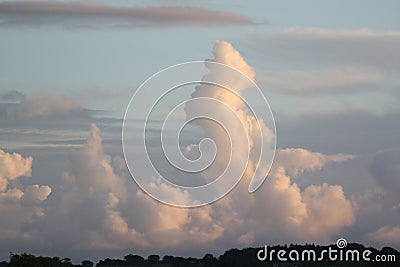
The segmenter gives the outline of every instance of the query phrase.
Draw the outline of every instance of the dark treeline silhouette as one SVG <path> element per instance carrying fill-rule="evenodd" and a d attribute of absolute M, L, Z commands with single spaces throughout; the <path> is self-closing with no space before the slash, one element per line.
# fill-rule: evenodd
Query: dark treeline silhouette
<path fill-rule="evenodd" d="M 130 266 L 133 267 L 248 267 L 269 266 L 273 267 L 306 266 L 346 266 L 350 267 L 367 266 L 383 266 L 387 267 L 396 266 L 400 266 L 400 252 L 390 247 L 385 247 L 380 250 L 370 247 L 367 248 L 360 244 L 355 243 L 351 243 L 342 251 L 344 252 L 349 250 L 358 251 L 360 256 L 360 261 L 331 260 L 325 256 L 323 261 L 314 261 L 310 260 L 293 262 L 287 256 L 291 251 L 295 250 L 300 254 L 311 250 L 315 251 L 317 255 L 321 255 L 322 250 L 337 249 L 336 245 L 323 246 L 311 244 L 301 245 L 285 245 L 271 246 L 267 247 L 267 251 L 274 251 L 284 250 L 288 259 L 286 262 L 279 261 L 276 256 L 262 261 L 257 258 L 257 254 L 262 248 L 230 249 L 217 258 L 211 254 L 207 254 L 202 258 L 188 258 L 172 256 L 167 255 L 161 258 L 159 255 L 150 255 L 146 259 L 139 255 L 130 254 L 125 256 L 124 259 L 108 259 L 101 260 L 96 264 L 89 260 L 84 260 L 79 264 L 72 264 L 71 259 L 65 258 L 36 256 L 29 254 L 16 254 L 10 253 L 10 261 L 6 261 L 0 262 L 0 267 L 5 266 L 38 267 L 44 266 L 53 267 L 63 266 L 102 267 Z M 395 255 L 395 261 L 378 262 L 374 261 L 376 255 Z M 367 249 L 373 252 L 368 257 L 372 260 L 368 262 L 362 260 L 362 253 Z"/>

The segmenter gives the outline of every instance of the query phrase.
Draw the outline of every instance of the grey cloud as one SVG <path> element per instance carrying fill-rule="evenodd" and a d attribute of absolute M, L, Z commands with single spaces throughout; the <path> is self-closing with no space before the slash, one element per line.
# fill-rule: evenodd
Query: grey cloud
<path fill-rule="evenodd" d="M 302 147 L 317 151 L 322 151 L 326 153 L 346 153 L 360 155 L 367 155 L 383 149 L 392 148 L 394 144 L 398 144 L 398 139 L 400 132 L 400 124 L 399 113 L 393 113 L 382 115 L 376 115 L 367 111 L 357 111 L 353 110 L 352 112 L 342 112 L 331 114 L 318 114 L 298 116 L 291 118 L 276 116 L 276 123 L 279 136 L 278 147 Z"/>
<path fill-rule="evenodd" d="M 291 110 L 297 109 L 296 113 L 313 112 L 330 112 L 338 113 L 348 108 L 347 112 L 360 111 L 369 111 L 377 114 L 388 113 L 398 110 L 397 100 L 400 83 L 397 73 L 400 68 L 400 32 L 382 32 L 365 29 L 357 30 L 333 30 L 313 28 L 293 28 L 280 31 L 257 31 L 249 34 L 240 42 L 249 48 L 249 53 L 263 61 L 264 72 L 258 79 L 260 85 L 272 93 L 271 98 L 275 97 L 289 101 L 294 104 Z M 276 109 L 289 110 L 286 105 L 281 105 Z M 290 69 L 280 69 L 289 65 Z"/>
<path fill-rule="evenodd" d="M 3 102 L 19 102 L 25 100 L 26 98 L 24 94 L 18 91 L 8 91 L 10 92 L 0 93 L 0 101 Z"/>
<path fill-rule="evenodd" d="M 293 28 L 278 32 L 257 32 L 249 34 L 242 42 L 249 46 L 255 53 L 260 54 L 269 62 L 278 63 L 289 63 L 296 68 L 313 67 L 321 67 L 321 65 L 364 65 L 385 67 L 387 71 L 393 71 L 393 68 L 400 68 L 400 32 L 379 32 L 362 29 L 360 30 L 353 30 L 333 31 L 325 29 L 305 28 Z"/>
<path fill-rule="evenodd" d="M 60 151 L 61 145 L 66 148 L 72 148 L 74 144 L 60 144 L 58 141 L 82 139 L 84 135 L 81 130 L 86 129 L 88 123 L 93 120 L 93 112 L 84 108 L 75 100 L 64 96 L 39 93 L 35 93 L 20 101 L 10 101 L 0 102 L 0 125 L 2 126 L 0 132 L 0 143 L 3 148 L 12 150 L 24 148 L 29 148 L 30 151 L 35 150 L 47 147 L 49 152 L 51 147 Z M 15 94 L 18 96 L 24 96 L 21 94 Z M 12 98 L 7 96 L 8 100 Z M 49 143 L 42 143 L 46 141 Z"/>
<path fill-rule="evenodd" d="M 399 243 L 389 242 L 391 239 L 384 239 L 386 233 L 396 232 L 400 216 L 400 199 L 398 193 L 400 189 L 400 151 L 398 145 L 398 139 L 400 132 L 399 113 L 387 114 L 380 117 L 367 112 L 357 112 L 325 115 L 319 114 L 290 118 L 277 118 L 277 126 L 279 137 L 279 147 L 289 147 L 295 145 L 326 153 L 336 153 L 341 152 L 357 154 L 357 158 L 353 161 L 341 164 L 339 168 L 325 168 L 323 178 L 320 173 L 311 173 L 297 179 L 299 186 L 303 188 L 310 184 L 316 184 L 327 181 L 341 184 L 347 194 L 352 196 L 352 202 L 357 208 L 355 224 L 342 231 L 340 235 L 352 240 L 372 245 L 377 244 L 399 246 Z M 384 149 L 386 150 L 375 154 L 375 152 Z"/>
<path fill-rule="evenodd" d="M 76 96 L 69 97 L 42 93 L 36 93 L 19 102 L 0 102 L 0 125 L 2 126 L 0 130 L 0 146 L 5 149 L 9 150 L 18 151 L 21 153 L 40 155 L 63 155 L 76 148 L 82 146 L 86 137 L 87 125 L 92 122 L 102 127 L 104 138 L 104 145 L 108 152 L 119 153 L 121 150 L 121 136 L 122 118 L 113 117 L 105 111 L 89 109 L 83 106 Z"/>
<path fill-rule="evenodd" d="M 373 158 L 368 167 L 369 172 L 373 178 L 376 186 L 354 199 L 354 203 L 358 206 L 357 223 L 349 229 L 349 234 L 360 237 L 361 241 L 368 244 L 378 244 L 386 246 L 389 245 L 396 247 L 400 246 L 399 238 L 400 230 L 399 220 L 400 218 L 400 198 L 398 193 L 400 189 L 400 149 L 396 148 L 379 152 Z"/>
<path fill-rule="evenodd" d="M 47 26 L 60 26 L 84 28 L 96 28 L 103 26 L 126 27 L 160 27 L 183 26 L 205 26 L 228 25 L 245 25 L 254 23 L 250 18 L 236 13 L 225 11 L 217 11 L 195 6 L 162 5 L 142 6 L 114 6 L 92 1 L 85 2 L 77 1 L 71 2 L 49 1 L 23 1 L 19 2 L 4 2 L 0 3 L 0 27 L 15 27 L 24 26 L 28 27 Z"/>
<path fill-rule="evenodd" d="M 370 172 L 374 178 L 377 184 L 387 192 L 391 193 L 391 195 L 397 198 L 398 204 L 400 204 L 400 196 L 397 194 L 400 190 L 400 149 L 395 150 L 389 150 L 378 153 L 374 158 L 369 167 Z"/>
<path fill-rule="evenodd" d="M 72 118 L 75 120 L 90 117 L 87 111 L 84 109 L 75 101 L 66 97 L 60 96 L 53 96 L 41 93 L 36 93 L 20 102 L 9 105 L 5 105 L 5 110 L 2 111 L 3 115 L 3 119 L 10 121 L 11 120 L 34 120 L 38 119 L 43 121 L 48 120 Z"/>
<path fill-rule="evenodd" d="M 310 70 L 292 70 L 280 72 L 267 72 L 259 81 L 263 87 L 267 88 L 271 91 L 281 94 L 300 96 L 308 96 L 306 97 L 328 95 L 373 92 L 385 93 L 391 95 L 393 94 L 392 89 L 400 85 L 400 81 L 381 71 L 373 68 L 342 66 L 340 67 Z"/>

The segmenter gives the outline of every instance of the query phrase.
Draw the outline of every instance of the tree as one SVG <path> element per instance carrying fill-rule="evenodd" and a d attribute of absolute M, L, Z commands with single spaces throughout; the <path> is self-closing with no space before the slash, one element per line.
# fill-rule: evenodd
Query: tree
<path fill-rule="evenodd" d="M 166 264 L 172 264 L 174 261 L 174 256 L 165 255 L 163 258 L 162 262 Z"/>
<path fill-rule="evenodd" d="M 25 253 L 19 255 L 17 254 L 10 253 L 10 261 L 7 266 L 18 266 L 31 267 L 48 266 L 55 267 L 64 266 L 66 267 L 73 266 L 71 262 L 67 260 L 65 261 L 66 260 L 61 261 L 58 257 L 52 257 L 54 258 L 39 256 L 37 257 L 33 255 Z"/>
<path fill-rule="evenodd" d="M 151 264 L 155 264 L 159 263 L 160 257 L 159 255 L 149 255 L 147 261 L 149 261 L 147 262 Z"/>
<path fill-rule="evenodd" d="M 71 259 L 69 258 L 64 258 L 62 261 L 62 263 L 71 264 Z"/>
<path fill-rule="evenodd" d="M 146 260 L 142 257 L 138 255 L 134 255 L 130 254 L 128 256 L 127 254 L 124 258 L 127 263 L 131 265 L 140 265 L 138 266 L 144 265 L 145 261 Z"/>
<path fill-rule="evenodd" d="M 81 263 L 82 267 L 93 267 L 94 265 L 94 263 L 92 261 L 88 260 L 83 260 Z"/>
<path fill-rule="evenodd" d="M 204 265 L 204 266 L 211 267 L 218 266 L 218 260 L 211 254 L 207 254 L 203 257 L 202 261 Z"/>

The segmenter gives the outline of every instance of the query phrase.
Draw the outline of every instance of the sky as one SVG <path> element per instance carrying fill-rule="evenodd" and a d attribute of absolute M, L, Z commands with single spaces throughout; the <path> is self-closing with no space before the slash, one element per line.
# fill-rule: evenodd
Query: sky
<path fill-rule="evenodd" d="M 328 244 L 340 238 L 377 247 L 391 246 L 400 249 L 400 104 L 400 26 L 399 1 L 256 1 L 251 4 L 241 1 L 55 1 L 0 1 L 0 259 L 8 259 L 10 251 L 71 258 L 75 262 L 82 260 L 121 257 L 129 253 L 192 256 L 202 257 L 206 252 L 218 255 L 229 248 L 290 243 L 307 243 Z M 238 167 L 245 160 L 239 156 L 256 149 L 261 143 L 256 132 L 249 136 L 248 143 L 241 142 L 230 151 L 220 144 L 214 167 L 205 172 L 188 177 L 177 173 L 163 163 L 157 135 L 164 114 L 180 101 L 202 96 L 224 101 L 235 110 L 247 133 L 257 125 L 269 133 L 263 143 L 272 145 L 277 139 L 275 159 L 267 177 L 258 190 L 250 195 L 247 189 L 257 165 L 251 153 L 243 178 L 231 192 L 212 204 L 194 208 L 182 208 L 165 205 L 148 196 L 133 180 L 125 162 L 121 139 L 124 114 L 133 95 L 150 76 L 172 65 L 205 59 L 228 65 L 240 71 L 256 83 L 268 100 L 275 123 L 256 121 L 242 104 L 217 86 L 182 86 L 172 95 L 161 102 L 149 125 L 153 133 L 147 145 L 161 174 L 167 174 L 178 183 L 195 184 L 215 178 L 224 170 L 228 153 L 234 152 L 233 164 Z M 206 137 L 225 142 L 225 136 L 211 124 L 199 122 L 187 128 L 180 144 L 188 157 L 197 156 L 199 139 Z M 227 80 L 241 97 L 254 101 L 255 110 L 268 110 L 251 89 L 220 74 L 219 78 Z M 176 125 L 183 118 L 193 118 L 211 108 L 187 104 L 176 117 Z M 186 191 L 160 185 L 160 192 L 174 201 L 188 202 Z M 143 157 L 133 148 L 133 168 L 143 174 L 143 179 L 157 183 L 157 179 L 140 164 Z M 218 110 L 221 120 L 231 121 L 225 110 Z M 143 104 L 155 96 L 144 92 Z M 135 128 L 140 129 L 142 121 L 132 121 Z M 241 140 L 242 136 L 234 131 L 233 140 Z"/>

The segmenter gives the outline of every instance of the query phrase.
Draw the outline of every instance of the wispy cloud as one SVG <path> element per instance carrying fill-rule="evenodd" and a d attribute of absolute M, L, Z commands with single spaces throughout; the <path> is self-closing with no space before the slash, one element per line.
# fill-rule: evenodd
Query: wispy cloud
<path fill-rule="evenodd" d="M 305 67 L 314 66 L 321 67 L 321 65 L 362 65 L 380 67 L 393 71 L 393 68 L 399 68 L 400 56 L 400 32 L 396 31 L 375 31 L 368 29 L 359 29 L 333 30 L 322 28 L 299 28 L 295 27 L 286 29 L 278 32 L 253 32 L 243 40 L 251 47 L 254 52 L 258 52 L 270 61 L 288 62 L 293 66 Z"/>
<path fill-rule="evenodd" d="M 15 102 L 22 101 L 26 99 L 24 94 L 18 91 L 7 91 L 9 92 L 0 93 L 0 102 Z"/>
<path fill-rule="evenodd" d="M 343 66 L 339 67 L 311 70 L 292 70 L 281 72 L 270 72 L 260 79 L 259 81 L 271 90 L 279 93 L 292 95 L 311 96 L 331 95 L 341 93 L 347 94 L 352 93 L 361 92 L 382 90 L 385 86 L 390 88 L 400 83 L 396 80 L 382 74 L 380 70 L 369 68 Z"/>
<path fill-rule="evenodd" d="M 195 26 L 241 25 L 254 24 L 253 20 L 241 14 L 225 11 L 218 11 L 196 6 L 164 5 L 138 6 L 117 6 L 109 5 L 92 1 L 84 2 L 77 1 L 71 2 L 47 1 L 21 1 L 17 2 L 0 2 L 0 27 L 30 27 L 57 26 L 79 28 L 118 27 L 124 28 L 147 27 Z"/>
<path fill-rule="evenodd" d="M 339 113 L 361 111 L 377 114 L 389 113 L 398 111 L 397 101 L 400 82 L 397 74 L 400 67 L 400 31 L 377 31 L 369 29 L 351 29 L 335 30 L 324 28 L 306 28 L 294 27 L 276 31 L 256 31 L 248 34 L 242 41 L 248 48 L 249 53 L 254 53 L 259 60 L 263 60 L 268 63 L 264 65 L 266 69 L 260 76 L 258 80 L 263 87 L 273 94 L 269 97 L 292 103 L 289 110 L 288 105 L 277 105 L 278 112 L 288 115 L 310 113 Z M 282 66 L 290 66 L 290 69 L 282 69 Z"/>
<path fill-rule="evenodd" d="M 71 99 L 65 97 L 59 96 L 51 96 L 41 93 L 36 93 L 31 96 L 27 99 L 13 105 L 5 110 L 5 119 L 8 120 L 24 119 L 28 120 L 37 119 L 43 120 L 44 119 L 48 119 L 73 118 L 73 119 L 85 117 L 88 118 L 89 116 L 86 111 L 75 102 Z M 22 93 L 17 94 L 19 97 L 24 96 Z"/>

